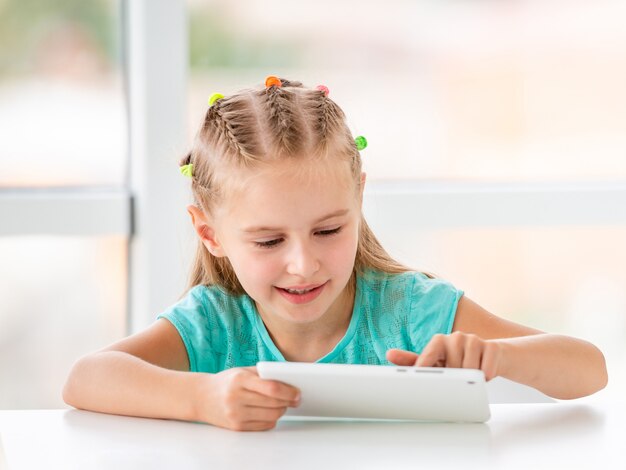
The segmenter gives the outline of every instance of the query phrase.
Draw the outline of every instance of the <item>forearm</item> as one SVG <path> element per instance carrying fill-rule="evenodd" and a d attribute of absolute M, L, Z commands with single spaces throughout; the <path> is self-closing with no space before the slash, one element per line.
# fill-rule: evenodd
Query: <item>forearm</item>
<path fill-rule="evenodd" d="M 63 391 L 63 399 L 70 405 L 78 408 L 107 413 L 145 417 L 187 420 L 194 420 L 194 382 L 199 374 L 170 370 L 156 366 L 124 352 L 107 351 L 94 354 L 81 359 L 74 365 Z"/>
<path fill-rule="evenodd" d="M 502 357 L 498 364 L 497 374 L 514 381 L 531 386 L 554 398 L 563 399 L 577 398 L 591 394 L 605 387 L 608 380 L 604 356 L 593 344 L 572 337 L 550 334 L 539 334 L 529 336 L 492 340 L 502 347 Z"/>

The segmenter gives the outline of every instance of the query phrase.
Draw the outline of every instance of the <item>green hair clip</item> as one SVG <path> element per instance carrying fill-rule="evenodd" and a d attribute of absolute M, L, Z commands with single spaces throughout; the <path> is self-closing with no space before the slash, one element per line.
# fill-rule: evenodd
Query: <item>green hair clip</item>
<path fill-rule="evenodd" d="M 367 147 L 367 141 L 365 137 L 363 136 L 359 136 L 355 138 L 355 144 L 357 148 L 357 150 L 361 151 Z"/>
<path fill-rule="evenodd" d="M 193 164 L 191 163 L 180 167 L 180 170 L 181 174 L 187 177 L 192 178 L 193 176 Z"/>

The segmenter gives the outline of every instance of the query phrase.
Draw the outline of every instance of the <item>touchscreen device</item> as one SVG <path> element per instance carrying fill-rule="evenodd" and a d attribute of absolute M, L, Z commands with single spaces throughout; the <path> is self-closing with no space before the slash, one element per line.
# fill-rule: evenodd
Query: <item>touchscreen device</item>
<path fill-rule="evenodd" d="M 485 422 L 491 417 L 484 373 L 475 369 L 365 365 L 287 362 L 259 362 L 256 367 L 260 378 L 277 380 L 298 387 L 301 391 L 301 402 L 299 407 L 287 409 L 286 416 L 307 416 L 324 417 L 458 422 Z"/>

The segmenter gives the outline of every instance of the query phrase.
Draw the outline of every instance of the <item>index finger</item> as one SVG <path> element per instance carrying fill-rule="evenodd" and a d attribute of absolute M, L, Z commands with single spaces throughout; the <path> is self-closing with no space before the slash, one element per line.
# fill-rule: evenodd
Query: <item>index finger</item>
<path fill-rule="evenodd" d="M 434 335 L 419 356 L 416 362 L 416 366 L 421 367 L 445 367 L 446 365 L 447 353 L 444 335 Z"/>

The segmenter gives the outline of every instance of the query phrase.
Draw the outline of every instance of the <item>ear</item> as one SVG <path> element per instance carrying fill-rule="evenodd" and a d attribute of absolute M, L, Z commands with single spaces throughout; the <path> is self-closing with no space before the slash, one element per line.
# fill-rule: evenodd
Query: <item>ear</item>
<path fill-rule="evenodd" d="M 215 231 L 204 212 L 199 207 L 192 205 L 187 207 L 188 214 L 190 214 L 193 226 L 200 239 L 209 252 L 214 256 L 219 257 L 224 257 L 225 255 L 223 248 L 217 239 Z"/>

